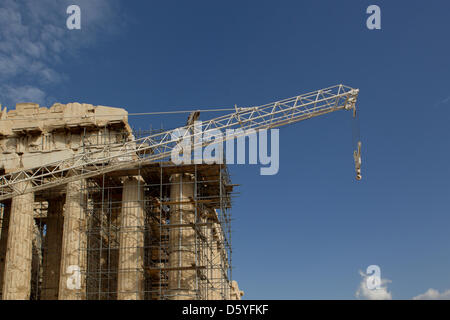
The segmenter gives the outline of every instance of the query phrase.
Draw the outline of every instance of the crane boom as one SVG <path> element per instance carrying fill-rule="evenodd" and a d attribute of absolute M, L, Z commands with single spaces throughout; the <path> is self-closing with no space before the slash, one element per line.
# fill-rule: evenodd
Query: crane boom
<path fill-rule="evenodd" d="M 88 178 L 118 170 L 124 170 L 136 168 L 149 163 L 166 159 L 171 156 L 171 151 L 184 136 L 174 138 L 172 134 L 173 130 L 169 130 L 142 138 L 119 143 L 106 144 L 103 148 L 95 150 L 89 150 L 66 159 L 34 168 L 21 170 L 0 176 L 0 201 L 25 193 L 39 191 L 68 183 L 79 179 Z M 233 113 L 202 122 L 201 134 L 205 134 L 209 131 L 239 128 L 244 132 L 248 129 L 268 129 L 283 126 L 342 109 L 355 110 L 359 90 L 341 84 L 256 107 L 237 108 Z M 185 135 L 192 135 L 194 125 L 191 120 L 187 126 L 181 128 Z M 194 149 L 203 147 L 211 143 L 211 141 L 193 145 Z"/>

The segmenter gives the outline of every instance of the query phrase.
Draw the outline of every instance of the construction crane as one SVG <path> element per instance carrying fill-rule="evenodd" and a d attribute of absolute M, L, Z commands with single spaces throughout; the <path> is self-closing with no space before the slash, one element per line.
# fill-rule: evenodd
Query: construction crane
<path fill-rule="evenodd" d="M 167 159 L 171 156 L 171 151 L 185 136 L 174 138 L 172 134 L 173 130 L 169 130 L 142 138 L 118 143 L 106 144 L 103 148 L 95 150 L 89 150 L 66 159 L 34 168 L 21 170 L 0 176 L 0 202 L 21 194 L 43 190 L 81 179 L 88 178 L 118 170 L 130 170 L 157 161 Z M 252 107 L 235 107 L 235 112 L 202 122 L 201 130 L 197 133 L 193 129 L 194 123 L 200 114 L 197 110 L 189 118 L 187 125 L 181 128 L 185 135 L 194 138 L 196 134 L 207 134 L 209 130 L 242 129 L 240 131 L 244 136 L 248 129 L 267 129 L 279 127 L 340 110 L 352 110 L 354 118 L 356 114 L 356 103 L 359 90 L 341 84 L 264 105 Z M 356 179 L 361 180 L 361 143 L 359 140 L 357 148 L 353 154 L 355 163 Z M 193 145 L 194 149 L 204 147 L 212 143 L 217 143 L 227 140 L 225 135 L 221 141 L 203 141 Z"/>

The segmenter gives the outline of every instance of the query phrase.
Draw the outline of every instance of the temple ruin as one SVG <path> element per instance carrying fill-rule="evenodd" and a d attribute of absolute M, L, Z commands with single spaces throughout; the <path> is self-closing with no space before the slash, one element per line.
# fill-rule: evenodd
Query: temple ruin
<path fill-rule="evenodd" d="M 220 164 L 175 165 L 169 161 L 158 161 L 131 169 L 118 170 L 72 181 L 66 184 L 22 194 L 0 203 L 0 298 L 6 300 L 82 300 L 233 299 L 240 299 L 243 293 L 232 279 L 231 256 L 231 200 L 235 186 L 231 183 L 226 165 Z M 128 123 L 128 115 L 125 109 L 76 103 L 55 104 L 48 109 L 32 103 L 21 103 L 13 110 L 2 109 L 0 116 L 0 175 L 34 168 L 113 145 L 138 138 Z"/>

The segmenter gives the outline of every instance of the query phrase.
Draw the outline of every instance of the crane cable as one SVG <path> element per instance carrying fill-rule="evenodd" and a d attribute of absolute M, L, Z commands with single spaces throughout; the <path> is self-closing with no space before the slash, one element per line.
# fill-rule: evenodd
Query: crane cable
<path fill-rule="evenodd" d="M 231 111 L 235 111 L 235 108 L 219 108 L 215 109 L 203 109 L 205 110 L 200 109 L 186 110 L 164 111 L 149 112 L 133 113 L 127 113 L 127 116 L 133 116 L 156 115 L 180 114 L 192 113 L 196 111 L 205 112 L 218 112 Z M 57 120 L 75 118 L 93 118 L 110 117 L 110 114 L 99 115 L 95 115 L 84 116 L 86 117 L 74 116 L 51 117 L 47 117 L 41 120 Z M 21 118 L 16 117 L 10 118 L 0 119 L 0 121 L 17 120 L 30 120 L 30 117 L 25 117 Z M 0 112 L 1 115 L 1 109 Z M 37 119 L 40 120 L 42 119 Z"/>
<path fill-rule="evenodd" d="M 352 144 L 353 146 L 357 146 L 360 141 L 360 129 L 359 114 L 358 110 L 355 110 L 353 119 L 352 120 Z"/>
<path fill-rule="evenodd" d="M 195 112 L 216 112 L 233 111 L 237 111 L 236 107 L 232 108 L 220 107 L 222 108 L 206 109 L 183 110 L 165 111 L 146 112 L 138 113 L 128 113 L 127 116 L 134 116 L 155 115 L 183 114 Z M 79 116 L 64 116 L 62 117 L 47 117 L 41 120 L 56 120 L 76 118 L 82 118 Z M 0 119 L 0 121 L 17 120 L 30 120 L 30 118 L 21 118 L 15 117 L 13 118 Z M 33 154 L 29 154 L 25 157 L 28 159 L 35 157 L 43 156 L 39 153 L 35 153 Z M 111 115 L 91 115 L 90 117 L 99 118 L 104 117 L 108 117 Z M 7 158 L 2 158 L 3 161 L 7 161 L 16 160 L 16 157 L 11 157 Z M 2 111 L 0 104 L 0 115 Z"/>

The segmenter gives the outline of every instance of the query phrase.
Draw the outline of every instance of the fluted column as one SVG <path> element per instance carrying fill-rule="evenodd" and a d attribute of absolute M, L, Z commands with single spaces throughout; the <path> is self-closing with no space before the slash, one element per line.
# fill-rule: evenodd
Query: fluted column
<path fill-rule="evenodd" d="M 63 227 L 63 216 L 64 198 L 56 198 L 49 201 L 48 211 L 47 211 L 45 245 L 43 276 L 43 285 L 41 293 L 41 300 L 57 300 L 59 291 L 60 270 L 61 264 L 61 251 Z"/>
<path fill-rule="evenodd" d="M 86 284 L 85 275 L 81 271 L 86 270 L 86 256 L 87 252 L 86 247 L 87 243 L 86 238 L 86 196 L 83 187 L 84 180 L 78 180 L 67 184 L 66 202 L 64 209 L 64 217 L 61 256 L 60 278 L 59 287 L 59 294 L 58 298 L 61 300 L 78 300 L 85 299 Z"/>
<path fill-rule="evenodd" d="M 144 298 L 144 288 L 143 284 L 144 278 L 143 271 L 144 249 L 144 234 L 143 230 L 144 224 L 144 180 L 139 176 L 127 178 L 123 183 L 121 224 L 120 233 L 120 244 L 118 274 L 118 300 L 139 300 Z"/>
<path fill-rule="evenodd" d="M 175 226 L 170 228 L 169 241 L 169 280 L 168 278 L 169 299 L 177 300 L 196 299 L 196 278 L 197 270 L 195 269 L 196 263 L 195 232 L 191 224 L 195 223 L 195 206 L 193 202 L 194 194 L 194 179 L 192 174 L 173 174 L 170 178 L 171 183 L 170 194 L 170 224 Z"/>
<path fill-rule="evenodd" d="M 2 298 L 5 300 L 26 300 L 30 299 L 31 283 L 32 253 L 33 225 L 33 215 L 34 193 L 26 193 L 13 198 L 11 202 L 11 206 L 6 255 L 3 283 L 3 294 Z M 28 182 L 23 182 L 16 186 L 20 189 L 26 189 Z"/>
<path fill-rule="evenodd" d="M 4 203 L 1 231 L 0 240 L 0 299 L 2 298 L 3 282 L 4 270 L 6 255 L 7 248 L 8 232 L 10 212 L 11 206 L 11 202 Z"/>

